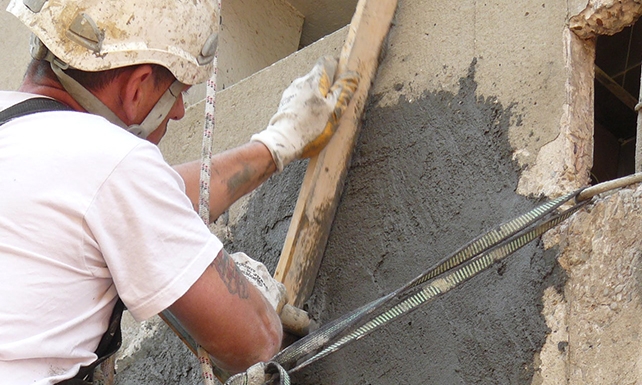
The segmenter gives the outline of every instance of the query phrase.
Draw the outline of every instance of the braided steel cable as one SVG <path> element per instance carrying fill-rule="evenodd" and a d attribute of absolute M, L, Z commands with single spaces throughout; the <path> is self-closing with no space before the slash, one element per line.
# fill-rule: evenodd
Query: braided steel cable
<path fill-rule="evenodd" d="M 358 340 L 384 325 L 389 323 L 399 317 L 407 314 L 433 299 L 445 293 L 490 267 L 494 264 L 521 248 L 550 229 L 556 226 L 587 203 L 588 201 L 578 204 L 560 214 L 553 217 L 523 233 L 515 236 L 484 252 L 467 263 L 422 286 L 411 286 L 410 289 L 420 287 L 419 291 L 405 298 L 388 310 L 380 314 L 324 349 L 309 359 L 298 365 L 289 372 L 296 371 L 336 351 L 348 343 Z"/>
<path fill-rule="evenodd" d="M 445 259 L 440 262 L 434 267 L 426 271 L 402 287 L 343 316 L 323 326 L 315 332 L 294 343 L 275 356 L 273 360 L 287 367 L 291 366 L 302 357 L 317 352 L 324 351 L 323 356 L 330 354 L 325 350 L 328 344 L 346 333 L 346 331 L 360 324 L 368 317 L 373 316 L 379 323 L 381 315 L 377 316 L 372 314 L 386 307 L 393 306 L 403 301 L 404 296 L 415 288 L 459 266 L 488 251 L 523 231 L 551 213 L 565 203 L 577 196 L 580 190 L 542 204 L 510 221 L 504 223 L 476 238 Z M 418 298 L 414 298 L 399 308 L 390 311 L 394 312 L 421 299 L 422 293 Z M 380 326 L 375 323 L 367 323 L 367 328 L 376 328 Z M 464 273 L 472 267 L 464 266 Z M 430 298 L 439 293 L 428 293 Z M 333 346 L 332 351 L 338 350 L 338 346 Z M 360 335 L 352 338 L 359 339 L 364 335 Z M 348 343 L 342 339 L 341 345 Z"/>

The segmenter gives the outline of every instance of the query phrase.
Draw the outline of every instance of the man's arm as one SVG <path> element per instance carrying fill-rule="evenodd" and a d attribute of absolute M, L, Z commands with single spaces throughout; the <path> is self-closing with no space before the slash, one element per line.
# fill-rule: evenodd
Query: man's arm
<path fill-rule="evenodd" d="M 276 165 L 269 150 L 261 142 L 251 142 L 241 146 L 213 156 L 211 161 L 210 198 L 210 222 L 215 220 L 237 200 L 246 194 L 252 191 L 271 176 L 277 170 Z M 200 191 L 200 175 L 201 161 L 193 161 L 173 167 L 184 180 L 186 187 L 186 192 L 195 209 L 198 210 Z"/>
<path fill-rule="evenodd" d="M 279 316 L 261 293 L 245 278 L 229 255 L 223 249 L 212 263 L 190 289 L 169 308 L 199 345 L 203 346 L 215 359 L 218 366 L 231 373 L 237 373 L 258 362 L 267 362 L 279 351 L 282 339 L 282 328 Z"/>
<path fill-rule="evenodd" d="M 214 220 L 226 210 L 234 202 L 257 187 L 277 171 L 282 171 L 285 166 L 296 159 L 313 157 L 322 150 L 336 131 L 340 119 L 358 86 L 359 75 L 351 72 L 343 74 L 334 81 L 338 60 L 330 57 L 322 57 L 308 74 L 295 80 L 284 92 L 277 112 L 270 121 L 266 129 L 252 136 L 250 143 L 214 156 L 211 162 L 210 199 L 210 221 Z M 174 166 L 185 181 L 187 194 L 195 208 L 198 209 L 200 178 L 200 161 Z"/>

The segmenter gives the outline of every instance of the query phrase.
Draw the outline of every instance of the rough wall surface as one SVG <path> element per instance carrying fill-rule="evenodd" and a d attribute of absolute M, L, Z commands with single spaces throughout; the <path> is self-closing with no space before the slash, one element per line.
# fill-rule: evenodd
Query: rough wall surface
<path fill-rule="evenodd" d="M 421 14 L 435 5 L 402 3 L 390 39 L 388 58 L 383 62 L 348 182 L 309 309 L 324 322 L 394 288 L 413 274 L 402 279 L 400 271 L 426 267 L 405 254 L 430 255 L 441 246 L 434 243 L 461 244 L 463 240 L 437 236 L 434 224 L 438 205 L 456 207 L 456 215 L 444 219 L 457 230 L 493 217 L 491 211 L 465 218 L 459 214 L 472 209 L 468 201 L 456 206 L 451 197 L 462 187 L 493 201 L 492 193 L 473 190 L 490 178 L 483 171 L 485 151 L 506 160 L 500 149 L 477 137 L 460 137 L 451 131 L 442 142 L 420 131 L 429 126 L 418 117 L 436 121 L 435 127 L 443 128 L 471 120 L 473 128 L 490 124 L 468 108 L 450 109 L 450 103 L 434 108 L 436 95 L 466 107 L 473 104 L 461 95 L 471 93 L 501 102 L 510 144 L 521 170 L 521 194 L 551 196 L 586 184 L 591 161 L 594 46 L 562 28 L 545 33 L 520 35 L 534 39 L 526 45 L 528 58 L 519 59 L 522 54 L 502 36 L 491 35 L 506 52 L 494 52 L 476 39 L 472 48 L 478 63 L 458 84 L 451 80 L 464 61 L 457 59 L 471 41 L 456 41 L 471 24 L 455 23 L 447 34 L 439 34 L 436 46 L 452 48 L 442 51 L 424 42 L 430 35 L 427 15 Z M 564 242 L 563 271 L 555 264 L 555 248 L 542 254 L 528 250 L 512 258 L 528 258 L 531 264 L 518 267 L 520 278 L 494 287 L 486 281 L 492 272 L 458 291 L 435 303 L 439 316 L 426 309 L 394 328 L 384 330 L 297 375 L 301 383 L 546 383 L 639 383 L 639 276 L 639 216 L 629 214 L 639 209 L 640 193 L 623 193 L 578 216 Z M 624 16 L 601 9 L 613 31 L 638 18 L 633 2 L 617 2 L 626 9 Z M 538 26 L 525 21 L 533 4 L 520 4 L 525 13 L 508 27 L 524 30 Z M 540 22 L 555 26 L 566 18 L 559 8 L 541 17 Z M 475 2 L 475 20 L 488 19 L 495 12 Z M 509 291 L 478 307 L 489 287 L 493 294 L 505 289 Z M 512 324 L 511 306 L 521 307 L 523 319 Z M 510 182 L 510 173 L 494 172 L 498 180 Z M 460 161 L 460 167 L 448 172 L 448 159 Z M 432 16 L 436 27 L 448 13 L 444 12 Z M 505 197 L 497 210 L 509 216 Z M 430 114 L 435 111 L 451 118 L 444 122 Z M 567 262 L 593 258 L 587 266 Z M 464 3 L 458 16 L 463 20 L 469 8 Z M 501 9 L 508 15 L 518 13 L 509 6 Z M 488 70 L 505 64 L 503 69 L 489 75 Z M 424 182 L 434 174 L 441 175 L 430 183 Z M 435 333 L 436 341 L 420 338 Z M 469 303 L 476 294 L 482 297 L 475 304 Z M 569 9 L 581 11 L 577 4 L 569 4 Z M 443 65 L 438 69 L 428 57 Z M 526 344 L 515 343 L 522 338 L 529 340 Z M 477 75 L 471 87 L 471 72 Z M 471 144 L 484 143 L 481 150 Z M 440 143 L 433 150 L 431 140 Z M 406 128 L 390 135 L 398 127 Z M 449 186 L 449 178 L 458 180 Z M 566 284 L 566 273 L 572 277 Z"/>
<path fill-rule="evenodd" d="M 636 185 L 599 199 L 593 204 L 570 219 L 561 230 L 560 254 L 559 261 L 568 275 L 567 283 L 562 293 L 548 295 L 544 313 L 552 331 L 546 348 L 542 353 L 541 384 L 638 384 L 642 378 L 642 368 L 640 360 L 642 349 L 640 342 L 642 311 L 642 239 L 639 226 L 642 221 L 642 186 Z"/>
<path fill-rule="evenodd" d="M 323 323 L 393 290 L 483 231 L 533 207 L 538 202 L 516 193 L 522 170 L 534 166 L 540 148 L 558 138 L 567 98 L 564 34 L 567 11 L 565 3 L 540 1 L 478 1 L 415 0 L 400 3 L 365 117 L 364 124 L 313 295 L 307 305 L 311 314 Z M 398 322 L 296 374 L 294 382 L 300 384 L 507 384 L 529 384 L 537 377 L 539 352 L 545 345 L 550 328 L 542 314 L 544 291 L 559 292 L 567 277 L 556 261 L 555 248 L 545 251 L 539 244 L 533 244 L 456 290 Z M 225 225 L 226 245 L 231 251 L 244 250 L 274 268 L 306 165 L 301 162 L 261 186 L 240 208 L 236 217 Z M 241 99 L 254 101 L 259 112 L 265 107 L 262 100 L 274 97 L 270 77 L 277 83 L 283 81 L 276 67 L 288 65 L 289 58 L 238 85 L 250 90 L 229 108 L 216 110 L 233 124 L 253 120 L 252 110 L 243 109 Z M 235 126 L 219 125 L 226 132 L 235 133 Z M 179 383 L 192 383 L 185 377 Z"/>
<path fill-rule="evenodd" d="M 562 2 L 479 2 L 413 1 L 400 4 L 367 114 L 312 299 L 309 303 L 310 311 L 324 322 L 396 288 L 479 233 L 532 207 L 536 203 L 515 193 L 523 169 L 534 166 L 539 149 L 559 136 L 567 93 L 563 34 L 567 11 Z M 293 381 L 303 384 L 419 384 L 527 384 L 533 382 L 538 370 L 538 353 L 543 347 L 550 329 L 541 313 L 544 290 L 559 291 L 564 285 L 565 275 L 555 260 L 556 249 L 544 250 L 532 244 L 508 260 L 413 314 L 299 373 Z"/>
<path fill-rule="evenodd" d="M 599 35 L 612 35 L 633 24 L 642 14 L 642 2 L 638 0 L 590 0 L 586 8 L 569 19 L 569 28 L 580 37 L 584 39 L 595 37 Z"/>
<path fill-rule="evenodd" d="M 543 194 L 550 197 L 555 197 L 589 184 L 589 175 L 593 161 L 593 136 L 594 96 L 593 87 L 594 77 L 595 43 L 585 42 L 568 30 L 563 30 L 565 84 L 561 116 L 559 121 L 558 136 L 553 140 L 540 147 L 534 163 L 526 165 L 520 179 L 517 191 L 523 195 L 536 195 Z M 515 154 L 518 159 L 520 154 L 528 154 L 530 150 L 517 147 Z"/>
<path fill-rule="evenodd" d="M 535 203 L 514 193 L 519 176 L 519 169 L 513 159 L 507 135 L 515 106 L 479 93 L 475 76 L 477 60 L 473 59 L 459 81 L 459 91 L 428 91 L 409 101 L 403 94 L 406 84 L 397 84 L 398 103 L 381 107 L 376 94 L 371 102 L 350 171 L 349 179 L 330 237 L 313 297 L 309 304 L 311 312 L 325 322 L 398 287 L 482 232 L 529 209 Z M 533 373 L 533 355 L 544 343 L 548 327 L 540 314 L 542 292 L 547 286 L 563 284 L 564 276 L 557 265 L 552 251 L 544 252 L 534 244 L 413 314 L 307 368 L 295 377 L 295 384 L 419 384 L 518 384 L 529 383 Z"/>

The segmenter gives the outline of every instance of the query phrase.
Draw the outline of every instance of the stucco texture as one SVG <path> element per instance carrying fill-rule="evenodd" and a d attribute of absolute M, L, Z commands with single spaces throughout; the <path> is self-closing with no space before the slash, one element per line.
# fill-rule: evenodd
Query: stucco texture
<path fill-rule="evenodd" d="M 344 190 L 313 293 L 305 308 L 322 324 L 394 289 L 480 233 L 530 209 L 539 202 L 539 194 L 520 195 L 516 191 L 522 172 L 535 163 L 539 149 L 559 136 L 566 94 L 566 61 L 563 35 L 567 14 L 566 3 L 539 1 L 474 1 L 417 0 L 400 2 L 370 97 Z M 545 344 L 550 329 L 542 312 L 544 291 L 559 292 L 567 277 L 556 261 L 555 247 L 546 251 L 536 242 L 429 305 L 293 375 L 296 384 L 529 384 L 538 371 L 538 353 Z M 242 250 L 265 262 L 273 272 L 282 245 L 306 165 L 299 161 L 252 193 L 229 217 L 219 220 L 219 229 L 230 252 Z M 234 123 L 246 132 L 262 128 L 252 121 L 254 108 L 262 115 L 268 99 L 272 109 L 281 91 L 271 87 L 271 76 L 278 85 L 310 64 L 288 58 L 226 90 L 235 108 L 216 108 L 231 125 L 221 124 L 222 133 L 234 132 Z M 195 358 L 180 363 L 197 368 Z M 181 378 L 180 383 L 193 383 Z"/>
<path fill-rule="evenodd" d="M 344 191 L 312 297 L 308 304 L 310 312 L 323 323 L 393 290 L 480 233 L 535 206 L 537 193 L 530 199 L 515 193 L 522 172 L 534 163 L 540 147 L 558 137 L 566 95 L 563 35 L 567 10 L 562 2 L 545 2 L 413 1 L 400 4 L 366 114 Z M 563 288 L 566 277 L 555 258 L 555 248 L 546 251 L 536 242 L 457 289 L 408 316 L 295 374 L 295 384 L 421 384 L 531 384 L 537 371 L 537 353 L 544 346 L 549 329 L 541 312 L 543 291 Z"/>
<path fill-rule="evenodd" d="M 590 163 L 592 100 L 592 49 L 566 28 L 569 19 L 580 35 L 610 13 L 631 10 L 630 20 L 638 19 L 639 2 L 591 1 L 584 11 L 587 2 L 443 0 L 400 1 L 369 100 L 344 190 L 313 293 L 305 307 L 318 322 L 325 323 L 396 288 L 482 232 L 535 206 L 545 196 L 582 185 Z M 293 375 L 294 384 L 496 384 L 639 383 L 639 263 L 641 246 L 633 224 L 639 224 L 640 187 L 605 198 L 573 218 L 546 248 L 537 240 L 482 274 L 419 310 Z M 293 78 L 306 73 L 319 55 L 338 54 L 346 33 L 346 28 L 230 87 L 217 95 L 217 129 L 214 147 L 218 152 L 247 141 L 252 133 L 262 129 L 276 108 L 281 92 Z M 212 226 L 230 251 L 244 251 L 275 269 L 306 167 L 305 161 L 293 164 L 233 207 Z M 198 361 L 157 317 L 140 325 L 126 323 L 126 346 L 118 363 L 116 384 L 201 384 Z M 203 122 L 202 86 L 182 122 L 174 122 L 160 147 L 171 164 L 199 157 Z M 16 88 L 28 59 L 26 30 L 5 13 L 0 24 L 11 63 L 0 78 L 3 88 Z M 3 9 L 9 0 L 0 0 Z"/>
<path fill-rule="evenodd" d="M 410 100 L 403 94 L 406 84 L 396 85 L 397 103 L 381 106 L 374 95 L 369 106 L 342 200 L 335 220 L 309 309 L 323 323 L 397 288 L 482 232 L 527 210 L 537 203 L 514 193 L 520 170 L 513 160 L 507 135 L 516 105 L 479 93 L 476 77 L 477 60 L 473 58 L 459 80 L 459 91 L 426 91 Z M 543 346 L 548 328 L 540 313 L 542 292 L 548 286 L 563 285 L 565 276 L 555 261 L 554 251 L 545 252 L 533 244 L 434 302 L 297 374 L 293 382 L 304 384 L 386 384 L 390 383 L 481 384 L 529 383 L 532 377 L 534 353 Z"/>

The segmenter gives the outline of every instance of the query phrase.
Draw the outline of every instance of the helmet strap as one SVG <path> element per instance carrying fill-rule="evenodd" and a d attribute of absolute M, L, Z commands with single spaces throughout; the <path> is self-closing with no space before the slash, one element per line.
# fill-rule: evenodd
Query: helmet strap
<path fill-rule="evenodd" d="M 58 78 L 61 84 L 68 93 L 88 112 L 99 115 L 116 125 L 123 128 L 137 136 L 144 139 L 152 132 L 158 128 L 162 121 L 166 118 L 185 85 L 176 79 L 172 84 L 165 92 L 141 124 L 126 125 L 119 117 L 95 96 L 73 78 L 64 72 L 67 66 L 49 53 L 45 59 L 51 63 L 51 68 Z"/>

